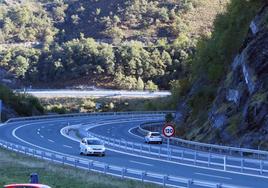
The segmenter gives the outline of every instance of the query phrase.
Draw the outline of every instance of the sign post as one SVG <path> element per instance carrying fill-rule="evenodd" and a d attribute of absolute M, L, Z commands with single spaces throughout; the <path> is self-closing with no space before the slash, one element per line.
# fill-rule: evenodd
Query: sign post
<path fill-rule="evenodd" d="M 169 123 L 167 123 L 163 128 L 163 134 L 166 138 L 167 136 L 167 147 L 168 155 L 170 158 L 170 137 L 174 136 L 175 132 L 175 128 L 173 124 Z"/>
<path fill-rule="evenodd" d="M 2 100 L 0 98 L 0 122 L 2 122 L 2 118 L 1 120 L 2 117 L 1 115 L 2 113 Z"/>

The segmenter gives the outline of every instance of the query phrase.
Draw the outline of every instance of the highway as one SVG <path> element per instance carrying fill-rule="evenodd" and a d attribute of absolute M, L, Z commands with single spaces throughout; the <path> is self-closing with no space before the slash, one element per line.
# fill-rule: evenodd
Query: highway
<path fill-rule="evenodd" d="M 139 115 L 116 115 L 94 116 L 56 118 L 52 118 L 12 122 L 0 126 L 0 139 L 6 141 L 28 147 L 45 151 L 53 152 L 64 155 L 90 161 L 92 160 L 103 163 L 120 167 L 140 170 L 142 171 L 173 176 L 196 180 L 229 185 L 234 185 L 234 187 L 268 188 L 268 174 L 250 174 L 238 172 L 229 172 L 217 168 L 193 165 L 188 163 L 181 162 L 135 152 L 128 151 L 121 148 L 106 145 L 108 150 L 105 157 L 87 156 L 79 156 L 79 139 L 76 134 L 68 134 L 62 130 L 72 126 L 78 128 L 80 133 L 86 135 L 92 133 L 107 137 L 120 139 L 126 141 L 138 143 L 143 143 L 144 141 L 142 137 L 131 130 L 140 124 L 149 121 L 163 119 L 164 115 Z M 178 187 L 182 187 L 182 185 L 176 184 L 172 184 Z M 152 177 L 151 181 L 158 183 Z M 201 186 L 190 186 L 193 187 L 203 187 Z M 163 143 L 162 147 L 167 147 Z M 110 171 L 111 175 L 114 172 Z M 176 146 L 171 147 L 176 148 Z"/>
<path fill-rule="evenodd" d="M 47 97 L 45 98 L 54 97 L 109 97 L 114 97 L 135 98 L 148 98 L 165 97 L 169 96 L 172 94 L 168 91 L 157 91 L 153 92 L 147 91 L 136 91 L 116 90 L 103 90 L 99 89 L 91 90 L 73 90 L 67 89 L 49 90 L 45 90 L 30 89 L 26 90 L 14 90 L 21 93 L 27 93 L 33 95 L 37 97 Z"/>

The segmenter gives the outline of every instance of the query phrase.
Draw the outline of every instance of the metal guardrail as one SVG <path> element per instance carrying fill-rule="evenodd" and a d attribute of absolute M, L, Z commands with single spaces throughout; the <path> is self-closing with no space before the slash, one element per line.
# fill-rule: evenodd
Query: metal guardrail
<path fill-rule="evenodd" d="M 253 158 L 265 160 L 268 160 L 268 151 L 257 150 L 244 148 L 240 148 L 225 146 L 211 144 L 203 143 L 192 141 L 190 141 L 178 138 L 170 138 L 170 143 L 176 145 L 183 147 L 189 148 L 195 150 L 210 152 L 221 153 L 221 154 L 238 156 L 238 155 L 242 158 Z M 147 125 L 148 127 L 148 123 L 144 123 L 146 124 L 141 124 L 138 129 L 140 133 L 145 134 L 147 134 L 149 131 L 142 126 Z M 150 125 L 153 126 L 159 126 L 160 122 L 154 122 Z"/>
<path fill-rule="evenodd" d="M 170 161 L 187 164 L 191 165 L 198 166 L 230 172 L 236 172 L 253 175 L 257 175 L 268 176 L 268 161 L 252 159 L 231 157 L 224 155 L 209 153 L 200 152 L 184 149 L 177 149 L 171 148 L 169 149 L 160 145 L 159 147 L 141 143 L 130 142 L 125 140 L 106 137 L 93 133 L 89 133 L 88 137 L 89 136 L 93 136 L 103 140 L 105 144 L 115 148 L 119 148 L 123 151 L 126 151 L 131 153 L 142 154 L 147 156 L 151 156 Z"/>
<path fill-rule="evenodd" d="M 16 118 L 12 118 L 5 122 L 6 123 L 8 123 L 20 121 L 36 120 L 47 119 L 56 118 L 75 117 L 81 117 L 92 116 L 96 116 L 115 115 L 146 115 L 146 114 L 150 115 L 165 114 L 170 113 L 174 113 L 174 111 L 130 111 L 128 112 L 101 112 L 83 113 L 74 113 L 70 114 L 54 115 L 35 116 L 27 117 Z"/>
<path fill-rule="evenodd" d="M 50 161 L 55 163 L 59 163 L 65 165 L 67 165 L 86 170 L 90 170 L 100 172 L 104 174 L 108 174 L 117 176 L 123 178 L 123 179 L 127 178 L 139 180 L 143 182 L 152 182 L 165 186 L 184 188 L 192 188 L 195 186 L 200 186 L 210 188 L 244 188 L 246 187 L 224 184 L 207 182 L 207 181 L 196 180 L 173 176 L 160 174 L 144 171 L 128 168 L 124 168 L 96 161 L 90 160 L 85 160 L 80 158 L 72 157 L 68 156 L 45 151 L 32 149 L 27 147 L 0 140 L 0 147 L 27 155 L 39 158 Z"/>

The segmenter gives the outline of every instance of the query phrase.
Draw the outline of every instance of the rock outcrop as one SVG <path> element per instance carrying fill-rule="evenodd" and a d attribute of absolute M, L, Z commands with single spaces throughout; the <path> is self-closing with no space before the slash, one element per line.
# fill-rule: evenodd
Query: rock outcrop
<path fill-rule="evenodd" d="M 209 114 L 209 123 L 212 128 L 218 130 L 220 139 L 220 142 L 252 148 L 256 148 L 261 145 L 268 143 L 268 63 L 268 4 L 259 13 L 251 23 L 248 35 L 244 43 L 232 64 L 230 71 L 221 87 L 219 88 L 218 93 Z"/>
<path fill-rule="evenodd" d="M 190 91 L 183 101 L 178 106 L 175 120 L 177 127 L 177 135 L 184 139 L 193 140 L 216 144 L 220 144 L 238 147 L 242 147 L 258 149 L 268 149 L 268 3 L 264 6 L 250 24 L 248 33 L 238 53 L 230 64 L 231 64 L 225 78 L 220 82 L 218 87 L 213 85 L 217 90 L 215 98 L 215 93 L 213 90 L 213 97 L 209 98 L 214 102 L 209 101 L 207 106 L 194 108 L 192 104 L 202 99 L 206 100 L 209 96 L 203 96 L 209 92 L 202 92 L 202 88 L 209 83 L 205 76 L 201 75 L 199 79 L 194 82 Z"/>

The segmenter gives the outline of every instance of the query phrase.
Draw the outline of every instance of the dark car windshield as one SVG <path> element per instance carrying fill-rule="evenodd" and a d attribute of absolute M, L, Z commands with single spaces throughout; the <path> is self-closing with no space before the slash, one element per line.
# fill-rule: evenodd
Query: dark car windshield
<path fill-rule="evenodd" d="M 160 136 L 160 134 L 158 133 L 153 133 L 150 135 L 155 136 Z"/>
<path fill-rule="evenodd" d="M 87 140 L 87 144 L 90 145 L 101 145 L 102 143 L 98 140 Z"/>

